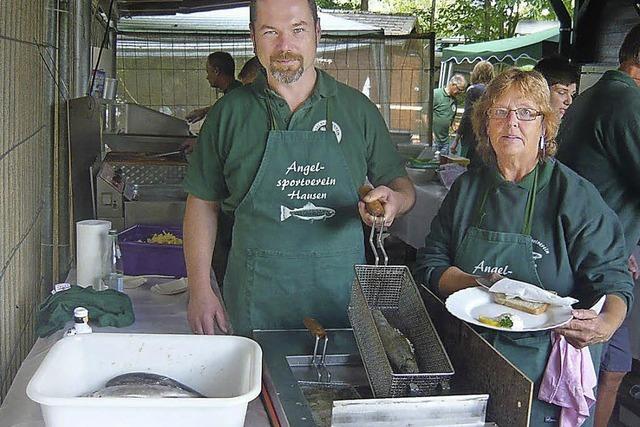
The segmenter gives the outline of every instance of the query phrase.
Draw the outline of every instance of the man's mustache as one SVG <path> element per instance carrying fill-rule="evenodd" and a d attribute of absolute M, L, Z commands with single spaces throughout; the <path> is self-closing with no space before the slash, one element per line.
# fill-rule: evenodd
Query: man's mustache
<path fill-rule="evenodd" d="M 273 62 L 278 61 L 289 61 L 293 60 L 300 61 L 300 63 L 303 59 L 302 55 L 290 52 L 281 52 L 279 53 L 271 56 L 270 60 Z"/>

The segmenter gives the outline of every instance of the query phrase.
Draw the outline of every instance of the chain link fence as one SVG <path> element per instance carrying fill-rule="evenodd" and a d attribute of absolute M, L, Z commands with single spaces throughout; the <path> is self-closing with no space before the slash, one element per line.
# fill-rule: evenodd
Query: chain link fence
<path fill-rule="evenodd" d="M 236 62 L 236 74 L 254 54 L 249 34 L 224 35 L 204 34 L 131 33 L 119 33 L 117 56 L 118 96 L 124 101 L 137 103 L 182 118 L 191 110 L 213 104 L 222 93 L 211 89 L 206 79 L 205 65 L 207 56 L 213 51 L 225 51 L 231 54 Z M 317 53 L 316 67 L 326 71 L 338 80 L 361 91 L 377 104 L 391 130 L 423 135 L 421 112 L 428 105 L 431 95 L 433 71 L 433 35 L 392 36 L 373 35 L 361 36 L 346 36 L 328 35 L 321 38 Z"/>

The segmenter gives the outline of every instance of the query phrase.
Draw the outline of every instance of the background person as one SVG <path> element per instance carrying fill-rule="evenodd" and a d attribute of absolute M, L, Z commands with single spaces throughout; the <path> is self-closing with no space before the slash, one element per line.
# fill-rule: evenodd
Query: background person
<path fill-rule="evenodd" d="M 235 63 L 232 56 L 228 52 L 218 51 L 210 54 L 207 59 L 206 66 L 206 78 L 212 88 L 221 90 L 224 96 L 230 91 L 243 85 L 242 83 L 235 79 Z M 197 122 L 205 118 L 211 106 L 200 108 L 187 113 L 186 120 L 191 123 Z"/>
<path fill-rule="evenodd" d="M 314 0 L 255 0 L 250 3 L 250 29 L 255 51 L 268 75 L 232 92 L 214 105 L 202 129 L 184 183 L 188 196 L 184 222 L 184 246 L 189 286 L 188 320 L 194 333 L 214 334 L 214 320 L 224 331 L 228 328 L 221 303 L 210 288 L 209 263 L 213 252 L 220 208 L 234 214 L 233 240 L 223 289 L 225 302 L 235 333 L 247 336 L 255 329 L 299 329 L 305 316 L 314 317 L 326 327 L 348 327 L 347 309 L 354 272 L 353 265 L 364 261 L 362 220 L 371 225 L 371 220 L 357 194 L 357 189 L 367 179 L 376 186 L 366 198 L 384 202 L 387 225 L 414 205 L 414 188 L 394 147 L 384 121 L 377 107 L 358 91 L 338 82 L 328 74 L 313 67 L 321 29 Z"/>
<path fill-rule="evenodd" d="M 264 73 L 262 65 L 261 65 L 257 56 L 254 56 L 245 63 L 242 68 L 238 75 L 238 78 L 244 86 L 253 83 L 258 75 L 258 73 Z"/>
<path fill-rule="evenodd" d="M 607 341 L 622 322 L 633 298 L 631 278 L 626 270 L 624 239 L 619 221 L 590 183 L 553 158 L 559 118 L 550 106 L 548 85 L 540 73 L 511 69 L 499 75 L 488 85 L 485 93 L 475 106 L 473 122 L 478 142 L 478 151 L 487 166 L 468 171 L 455 181 L 432 224 L 423 249 L 418 252 L 416 277 L 444 296 L 464 288 L 476 286 L 475 278 L 492 268 L 502 268 L 504 276 L 577 298 L 585 309 L 572 310 L 573 319 L 565 326 L 554 329 L 576 348 L 589 347 L 595 362 L 600 360 L 600 343 Z M 534 398 L 530 420 L 530 426 L 549 426 L 545 420 L 559 419 L 559 407 L 537 399 L 539 387 L 551 349 L 550 331 L 528 332 L 502 332 L 485 330 L 481 333 L 492 345 L 534 382 Z M 587 309 L 604 294 L 606 300 L 600 315 Z"/>
<path fill-rule="evenodd" d="M 559 159 L 594 184 L 606 202 L 616 213 L 622 224 L 626 242 L 626 255 L 629 259 L 629 268 L 635 279 L 638 279 L 638 269 L 633 252 L 640 239 L 640 41 L 640 25 L 635 25 L 627 35 L 619 51 L 619 69 L 605 72 L 598 82 L 579 96 L 565 117 L 559 133 Z M 597 426 L 606 426 L 610 418 L 623 377 L 631 370 L 632 360 L 628 322 L 625 322 L 610 340 L 603 355 L 598 391 L 595 417 Z"/>
<path fill-rule="evenodd" d="M 477 143 L 475 137 L 472 124 L 473 106 L 480 97 L 484 93 L 486 85 L 494 78 L 494 67 L 489 61 L 480 61 L 474 67 L 471 73 L 470 78 L 471 85 L 467 88 L 465 102 L 464 111 L 457 132 L 456 138 L 450 149 L 451 153 L 457 153 L 460 145 L 460 155 L 470 159 L 469 168 L 479 166 L 481 161 L 476 152 Z"/>
<path fill-rule="evenodd" d="M 432 147 L 441 154 L 449 154 L 449 133 L 454 120 L 457 109 L 457 105 L 456 98 L 466 90 L 467 84 L 465 78 L 460 74 L 455 74 L 450 79 L 446 86 L 442 88 L 436 88 L 433 92 L 433 121 L 432 125 L 433 139 Z M 428 114 L 423 114 L 422 117 L 425 124 L 429 119 Z M 422 111 L 428 113 L 426 104 Z"/>
<path fill-rule="evenodd" d="M 577 83 L 579 80 L 579 70 L 574 66 L 565 58 L 559 55 L 553 55 L 548 57 L 543 58 L 535 65 L 534 69 L 542 74 L 548 82 L 550 90 L 550 102 L 552 107 L 559 115 L 562 120 L 567 110 L 571 105 L 576 94 L 577 88 Z"/>

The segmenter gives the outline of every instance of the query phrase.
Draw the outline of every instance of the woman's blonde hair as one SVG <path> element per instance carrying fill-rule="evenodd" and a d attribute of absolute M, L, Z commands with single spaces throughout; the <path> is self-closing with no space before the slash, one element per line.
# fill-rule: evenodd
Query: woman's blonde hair
<path fill-rule="evenodd" d="M 470 80 L 471 84 L 479 84 L 477 83 L 488 84 L 494 77 L 494 67 L 490 62 L 486 61 L 479 61 L 474 67 L 470 75 Z"/>
<path fill-rule="evenodd" d="M 488 136 L 487 129 L 489 120 L 487 112 L 501 96 L 510 91 L 514 91 L 518 93 L 524 98 L 533 102 L 537 110 L 542 113 L 542 120 L 544 132 L 545 148 L 540 152 L 539 157 L 541 161 L 545 161 L 556 154 L 557 145 L 555 140 L 559 125 L 560 119 L 558 115 L 552 108 L 550 104 L 550 92 L 547 82 L 538 71 L 525 71 L 515 68 L 511 68 L 498 75 L 490 82 L 481 98 L 474 105 L 474 109 L 472 121 L 474 130 L 478 143 L 477 149 L 481 157 L 486 164 L 496 164 L 496 156 Z"/>

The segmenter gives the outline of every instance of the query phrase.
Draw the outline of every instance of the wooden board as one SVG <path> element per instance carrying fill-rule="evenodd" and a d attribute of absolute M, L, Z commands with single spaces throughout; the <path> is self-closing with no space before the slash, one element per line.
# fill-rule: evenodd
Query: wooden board
<path fill-rule="evenodd" d="M 499 353 L 471 327 L 448 312 L 440 299 L 423 285 L 418 285 L 427 310 L 450 358 L 456 373 L 454 379 L 458 389 L 463 388 L 468 393 L 488 393 L 490 397 L 487 409 L 487 420 L 495 422 L 500 426 L 528 426 L 533 394 L 533 383 L 522 372 Z"/>

